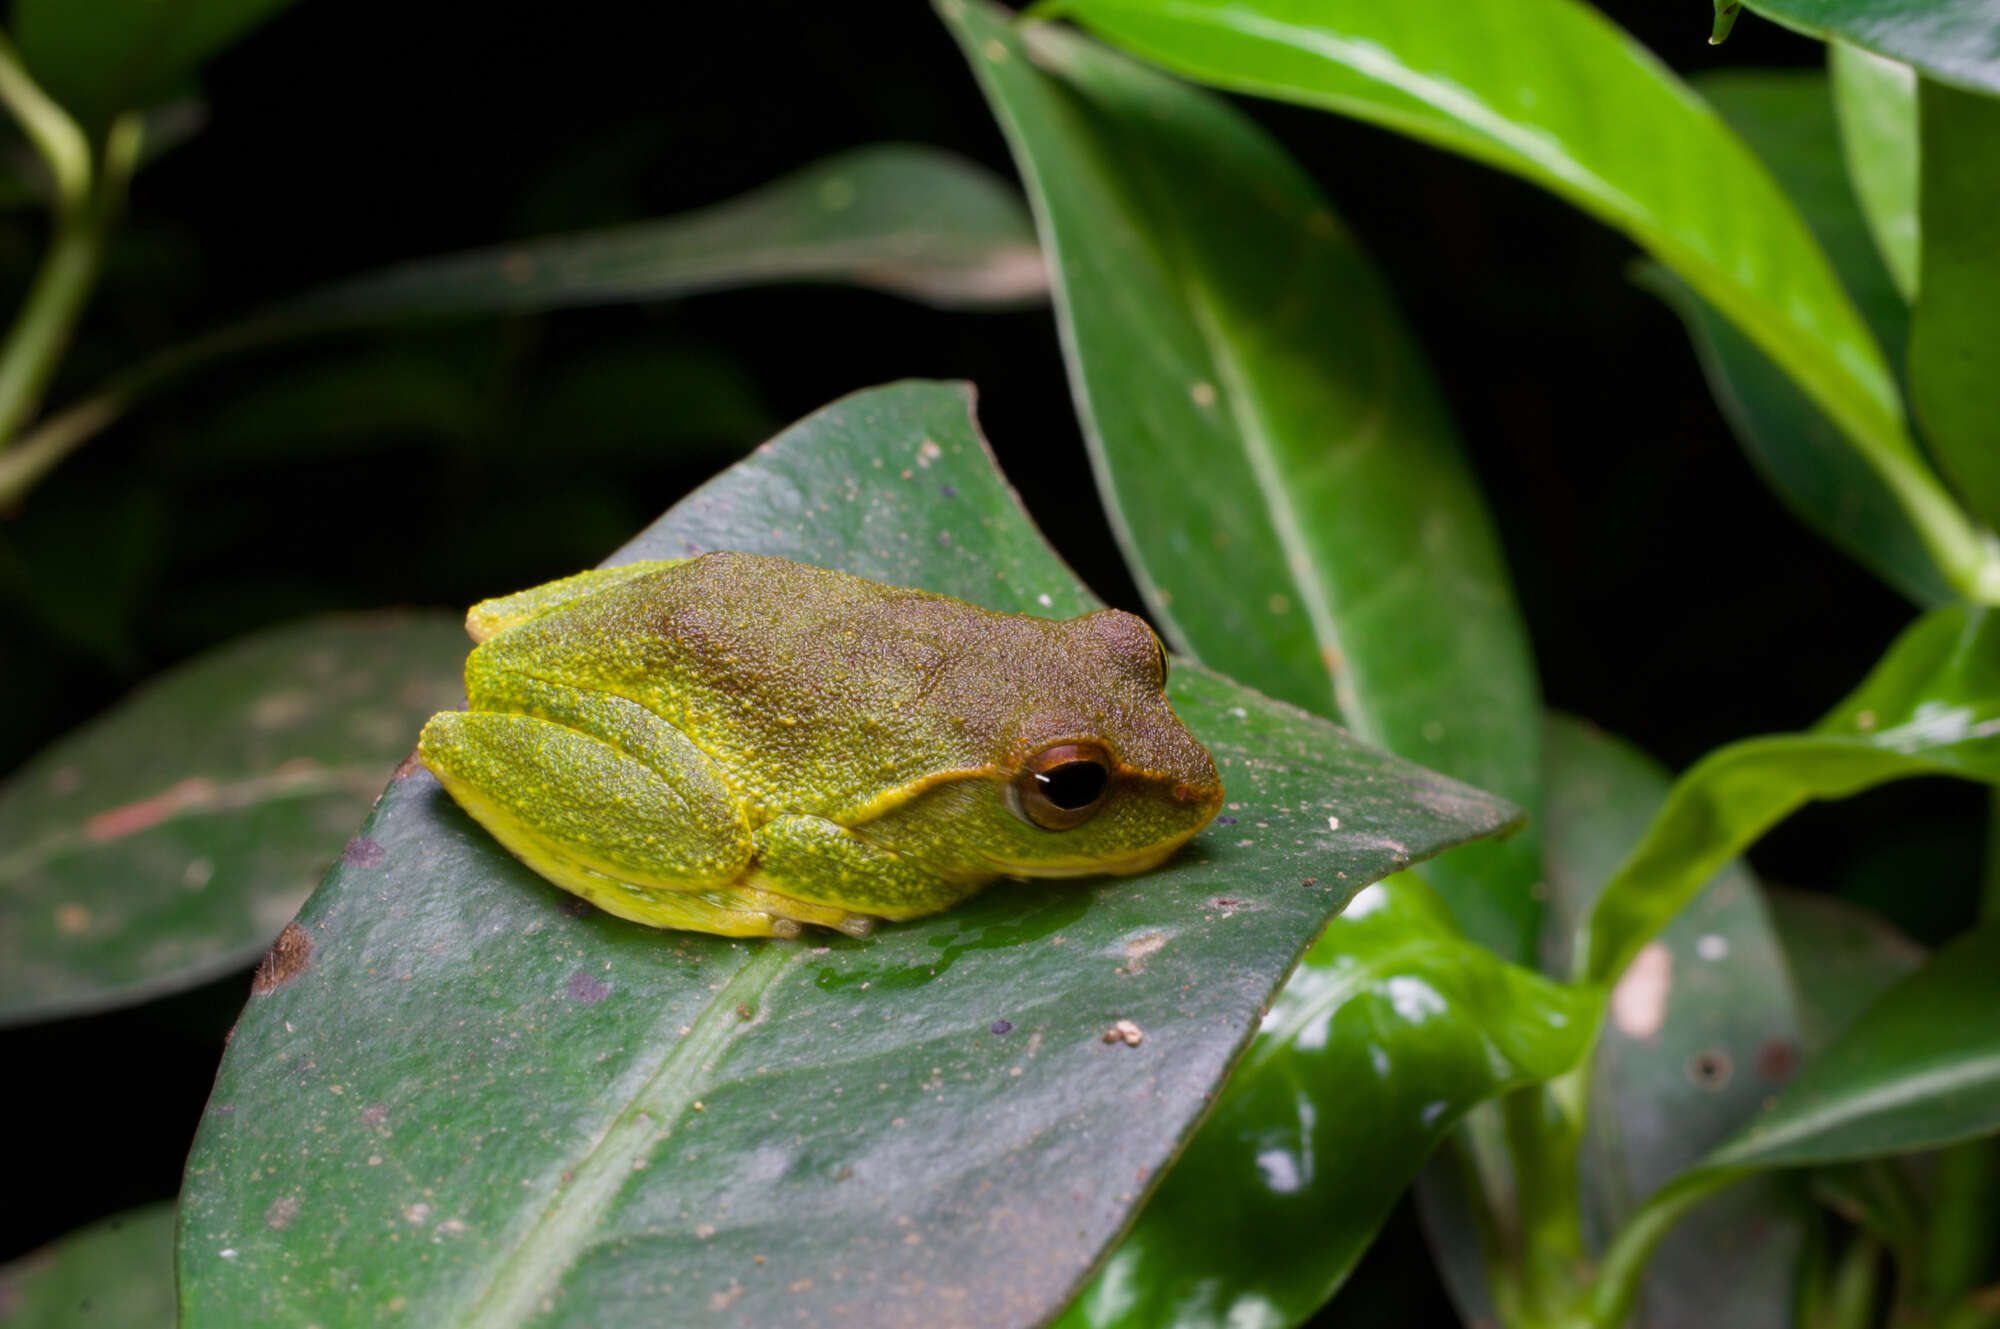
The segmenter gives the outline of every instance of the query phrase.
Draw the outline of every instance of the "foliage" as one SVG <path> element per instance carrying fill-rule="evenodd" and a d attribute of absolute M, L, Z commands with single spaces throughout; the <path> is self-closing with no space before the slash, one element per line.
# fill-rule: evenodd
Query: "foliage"
<path fill-rule="evenodd" d="M 936 2 L 1014 158 L 1026 195 L 934 148 L 858 147 L 710 209 L 416 260 L 327 285 L 117 359 L 86 351 L 78 329 L 113 272 L 134 178 L 186 133 L 201 67 L 288 9 L 282 0 L 16 0 L 0 50 L 0 98 L 21 132 L 3 206 L 48 214 L 0 364 L 0 583 L 53 645 L 128 671 L 159 501 L 112 484 L 72 521 L 35 512 L 64 467 L 145 465 L 86 442 L 147 416 L 157 395 L 273 345 L 444 319 L 511 318 L 787 281 L 858 285 L 978 317 L 1049 298 L 1099 496 L 1141 597 L 1173 649 L 1173 699 L 1222 766 L 1231 805 L 1188 854 L 1143 879 L 1076 888 L 1012 887 L 872 938 L 757 944 L 655 933 L 568 908 L 399 758 L 423 715 L 454 700 L 464 642 L 446 617 L 385 611 L 271 627 L 178 668 L 15 770 L 0 791 L 0 1022 L 135 1005 L 266 956 L 201 1125 L 177 1214 L 180 1322 L 640 1324 L 726 1312 L 746 1321 L 1297 1325 L 1335 1296 L 1414 1181 L 1439 1269 L 1466 1319 L 1529 1329 L 1627 1324 L 1991 1325 L 2000 1281 L 1999 867 L 1919 885 L 1979 917 L 1926 954 L 1831 894 L 1769 890 L 1739 857 L 1800 808 L 1906 781 L 2000 784 L 2000 441 L 1990 391 L 2000 339 L 2000 4 L 1993 0 L 1752 0 L 1748 8 L 1824 45 L 1826 71 L 1745 69 L 1685 82 L 1584 0 L 1414 0 L 1395 6 L 1274 0 L 1052 0 L 1021 16 L 979 0 Z M 1669 776 L 1629 743 L 1543 708 L 1535 647 L 1442 382 L 1336 199 L 1359 182 L 1306 169 L 1255 115 L 1201 86 L 1361 120 L 1540 186 L 1638 246 L 1637 281 L 1678 315 L 1744 454 L 1787 509 L 1912 604 L 1872 670 L 1766 722 Z M 691 494 L 611 561 L 729 547 L 770 551 L 1026 613 L 1074 614 L 1099 604 L 1029 523 L 977 431 L 966 386 L 908 379 L 827 405 Z M 325 409 L 495 452 L 524 426 L 464 378 L 385 342 L 323 351 L 188 424 L 187 447 L 221 467 L 353 445 Z M 708 434 L 749 442 L 766 418 L 725 362 L 634 336 L 538 407 L 587 454 Z M 162 1316 L 171 1212 L 156 1207 L 79 1232 L 0 1278 L 30 1323 L 99 1285 L 126 1317 Z M 514 531 L 500 519 L 457 540 L 488 586 L 517 571 Z M 607 506 L 577 528 L 616 531 L 628 510 Z M 1716 5 L 1715 39 L 1755 25 Z M 380 483 L 408 478 L 390 445 Z"/>

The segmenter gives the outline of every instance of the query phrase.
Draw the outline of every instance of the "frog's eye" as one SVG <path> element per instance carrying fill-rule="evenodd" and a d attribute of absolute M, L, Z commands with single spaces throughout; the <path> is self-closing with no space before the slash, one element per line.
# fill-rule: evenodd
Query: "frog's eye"
<path fill-rule="evenodd" d="M 1101 808 L 1109 788 L 1111 764 L 1108 754 L 1097 744 L 1084 742 L 1055 744 L 1029 757 L 1013 783 L 1019 813 L 1032 824 L 1051 831 L 1068 830 L 1086 822 Z"/>

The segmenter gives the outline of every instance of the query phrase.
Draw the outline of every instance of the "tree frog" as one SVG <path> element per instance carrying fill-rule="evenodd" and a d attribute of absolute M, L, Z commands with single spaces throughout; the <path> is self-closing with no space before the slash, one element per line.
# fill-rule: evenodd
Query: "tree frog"
<path fill-rule="evenodd" d="M 997 877 L 1032 879 L 1142 872 L 1160 863 L 1215 816 L 1224 795 L 1215 764 L 1165 699 L 1166 654 L 1142 619 L 1110 609 L 1063 621 L 1008 614 L 774 557 L 720 552 L 595 570 L 473 606 L 468 615 L 467 710 L 434 715 L 420 735 L 419 758 L 466 811 L 539 875 L 613 914 L 649 925 L 737 936 L 796 936 L 806 923 L 863 935 L 878 920 L 909 919 L 951 907 Z"/>

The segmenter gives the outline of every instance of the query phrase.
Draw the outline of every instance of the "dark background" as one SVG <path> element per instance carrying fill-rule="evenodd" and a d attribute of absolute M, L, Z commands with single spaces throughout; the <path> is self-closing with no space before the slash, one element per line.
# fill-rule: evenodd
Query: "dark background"
<path fill-rule="evenodd" d="M 910 376 L 972 378 L 1001 462 L 1060 551 L 1111 602 L 1140 609 L 1092 490 L 1048 311 L 954 315 L 844 288 L 787 288 L 342 339 L 256 356 L 195 377 L 89 445 L 0 525 L 0 774 L 161 668 L 250 629 L 316 610 L 464 603 L 591 565 L 682 494 L 776 428 L 855 388 Z M 461 6 L 414 0 L 303 0 L 207 70 L 208 129 L 141 175 L 100 295 L 50 400 L 59 404 L 138 355 L 300 287 L 404 257 L 679 211 L 725 198 L 837 149 L 890 138 L 940 144 L 1012 176 L 1005 149 L 956 50 L 923 4 L 658 6 L 601 0 Z M 1249 107 L 1313 172 L 1377 257 L 1433 361 L 1500 527 L 1551 704 L 1594 720 L 1679 769 L 1725 740 L 1807 724 L 1858 680 L 1912 610 L 1790 517 L 1741 458 L 1672 315 L 1625 279 L 1631 245 L 1531 186 L 1400 138 L 1325 115 L 1259 104 Z M 150 1008 L 0 1035 L 11 1144 L 31 1159 L 0 1216 L 0 1261 L 125 1206 L 170 1195 L 246 978 L 239 976 Z M 1982 802 L 1970 789 L 1925 780 L 1798 816 L 1754 855 L 1769 879 L 1846 892 L 1931 940 L 1969 922 Z M 1726 47 L 1709 48 L 1707 4 L 1611 0 L 1602 7 L 1677 69 L 1815 63 L 1820 48 L 1746 14 Z M 1402 1213 L 1341 1301 L 1339 1314 L 1447 1315 L 1412 1222 Z M 39 217 L 0 216 L 0 284 L 17 300 L 43 241 Z"/>

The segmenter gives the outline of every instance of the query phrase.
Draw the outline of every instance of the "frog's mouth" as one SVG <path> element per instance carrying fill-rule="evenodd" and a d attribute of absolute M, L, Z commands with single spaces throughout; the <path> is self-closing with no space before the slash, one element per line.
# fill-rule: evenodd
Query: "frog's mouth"
<path fill-rule="evenodd" d="M 1002 876 L 1023 880 L 1076 878 L 1103 875 L 1127 876 L 1149 871 L 1166 860 L 1202 828 L 1198 827 L 1170 841 L 1109 857 L 1100 855 L 1072 860 L 1047 859 L 1030 862 L 993 861 L 994 870 Z"/>

